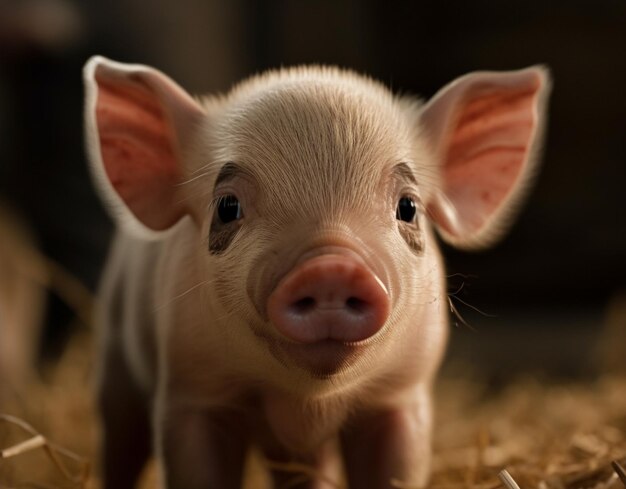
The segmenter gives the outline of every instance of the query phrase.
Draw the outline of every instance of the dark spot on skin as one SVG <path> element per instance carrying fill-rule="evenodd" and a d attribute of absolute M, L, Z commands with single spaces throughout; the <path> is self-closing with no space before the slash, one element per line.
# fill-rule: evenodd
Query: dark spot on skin
<path fill-rule="evenodd" d="M 225 225 L 213 222 L 209 235 L 209 253 L 216 255 L 223 253 L 229 246 L 239 230 L 239 225 Z"/>
<path fill-rule="evenodd" d="M 424 248 L 424 242 L 423 235 L 418 226 L 414 223 L 409 223 L 399 222 L 398 224 L 400 233 L 404 240 L 415 253 L 419 255 L 423 254 Z"/>

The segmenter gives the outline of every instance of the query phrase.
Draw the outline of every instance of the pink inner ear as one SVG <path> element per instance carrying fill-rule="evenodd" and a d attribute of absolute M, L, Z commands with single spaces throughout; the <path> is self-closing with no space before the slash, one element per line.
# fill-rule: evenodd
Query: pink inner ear
<path fill-rule="evenodd" d="M 126 204 L 139 220 L 151 228 L 157 230 L 165 229 L 175 223 L 181 217 L 174 204 L 174 185 L 178 179 L 179 170 L 173 147 L 174 135 L 166 116 L 155 95 L 137 76 L 128 80 L 111 80 L 105 76 L 97 75 L 98 91 L 96 113 L 103 163 L 110 182 Z"/>
<path fill-rule="evenodd" d="M 505 200 L 514 187 L 527 159 L 536 122 L 534 104 L 539 84 L 533 87 L 525 86 L 523 90 L 499 89 L 482 89 L 483 93 L 467 93 L 468 102 L 459 104 L 456 123 L 448 142 L 448 152 L 444 159 L 444 179 L 445 193 L 454 204 L 464 229 L 477 231 Z M 448 228 L 445 222 L 441 224 L 447 232 L 455 233 L 459 231 Z"/>

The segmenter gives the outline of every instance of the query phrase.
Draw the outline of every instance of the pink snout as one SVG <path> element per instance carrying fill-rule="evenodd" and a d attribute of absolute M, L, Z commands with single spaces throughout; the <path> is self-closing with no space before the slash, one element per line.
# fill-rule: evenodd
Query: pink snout
<path fill-rule="evenodd" d="M 268 299 L 268 314 L 270 320 L 280 333 L 291 340 L 302 343 L 313 343 L 325 340 L 335 340 L 345 342 L 358 342 L 371 337 L 381 329 L 389 315 L 390 303 L 386 288 L 378 278 L 366 265 L 350 255 L 336 254 L 324 254 L 309 259 L 298 265 L 281 280 Z"/>

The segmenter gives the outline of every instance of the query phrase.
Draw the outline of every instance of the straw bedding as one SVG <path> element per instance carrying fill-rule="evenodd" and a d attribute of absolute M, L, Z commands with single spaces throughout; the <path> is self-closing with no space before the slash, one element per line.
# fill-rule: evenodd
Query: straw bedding
<path fill-rule="evenodd" d="M 626 482 L 621 481 L 611 461 L 626 466 L 626 376 L 605 374 L 581 381 L 556 382 L 534 378 L 518 378 L 496 392 L 478 375 L 467 374 L 467 369 L 451 369 L 464 374 L 446 374 L 439 382 L 436 395 L 437 414 L 434 471 L 430 486 L 434 489 L 493 489 L 504 486 L 497 473 L 506 468 L 516 483 L 523 489 L 624 489 Z M 91 391 L 91 340 L 84 334 L 75 340 L 59 364 L 47 374 L 48 381 L 34 382 L 19 390 L 3 389 L 3 400 L 0 410 L 17 418 L 0 417 L 0 445 L 4 458 L 0 458 L 0 488 L 36 487 L 45 488 L 99 488 L 95 467 L 95 450 L 97 434 Z M 247 488 L 262 487 L 265 483 L 257 465 L 263 462 L 257 458 L 250 466 Z M 144 475 L 142 488 L 155 487 L 155 470 L 152 464 Z M 36 431 L 30 431 L 22 422 L 28 422 Z"/>

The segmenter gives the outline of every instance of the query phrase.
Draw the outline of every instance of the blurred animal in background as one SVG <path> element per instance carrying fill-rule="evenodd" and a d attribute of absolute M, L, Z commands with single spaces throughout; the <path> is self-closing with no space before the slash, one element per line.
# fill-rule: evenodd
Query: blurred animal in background
<path fill-rule="evenodd" d="M 316 487 L 325 487 L 324 479 L 337 480 L 341 452 L 350 488 L 422 487 L 427 483 L 430 461 L 431 387 L 446 344 L 448 304 L 442 263 L 433 229 L 448 243 L 467 250 L 490 245 L 505 231 L 535 172 L 549 87 L 547 71 L 539 66 L 512 72 L 475 72 L 452 82 L 425 105 L 413 97 L 395 96 L 379 82 L 337 68 L 303 67 L 270 72 L 241 83 L 227 95 L 194 99 L 162 73 L 143 65 L 127 65 L 94 56 L 85 67 L 87 143 L 95 182 L 119 227 L 100 292 L 99 401 L 103 424 L 103 475 L 105 488 L 130 489 L 154 446 L 165 488 L 239 488 L 247 452 L 254 445 L 272 462 L 309 464 L 317 473 Z M 273 471 L 276 488 L 288 482 L 288 473 Z"/>

